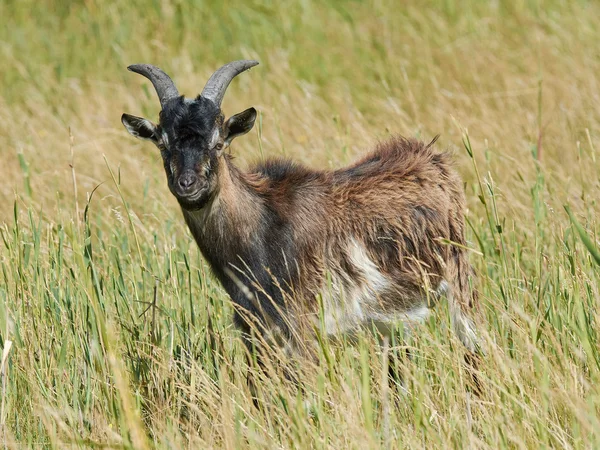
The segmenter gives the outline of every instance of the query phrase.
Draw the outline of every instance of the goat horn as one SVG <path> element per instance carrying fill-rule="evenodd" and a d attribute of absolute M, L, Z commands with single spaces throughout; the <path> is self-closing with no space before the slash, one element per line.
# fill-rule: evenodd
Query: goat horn
<path fill-rule="evenodd" d="M 226 90 L 233 78 L 244 71 L 259 64 L 257 61 L 251 60 L 239 60 L 228 63 L 219 69 L 210 77 L 201 94 L 202 97 L 209 99 L 215 103 L 217 107 L 220 107 Z"/>
<path fill-rule="evenodd" d="M 139 74 L 145 77 L 151 81 L 158 95 L 162 108 L 170 100 L 179 96 L 178 91 L 170 77 L 162 70 L 155 66 L 148 64 L 136 64 L 128 66 L 128 70 Z"/>

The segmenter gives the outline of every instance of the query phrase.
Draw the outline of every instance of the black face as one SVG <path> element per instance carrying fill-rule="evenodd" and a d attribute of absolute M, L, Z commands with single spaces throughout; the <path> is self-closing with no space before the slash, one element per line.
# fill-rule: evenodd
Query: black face
<path fill-rule="evenodd" d="M 231 117 L 225 122 L 220 106 L 227 87 L 234 77 L 246 70 L 257 65 L 258 61 L 248 60 L 239 60 L 224 65 L 210 77 L 200 95 L 193 100 L 189 100 L 180 95 L 171 78 L 161 68 L 148 64 L 136 64 L 128 66 L 128 70 L 139 74 L 151 81 L 158 95 L 162 108 L 158 126 L 147 119 L 126 114 L 122 114 L 121 121 L 130 134 L 141 139 L 150 140 L 160 148 L 168 180 L 169 188 L 184 209 L 193 210 L 202 208 L 215 193 L 218 185 L 218 166 L 223 149 L 237 136 L 247 133 L 252 128 L 256 118 L 256 109 L 250 108 Z"/>
<path fill-rule="evenodd" d="M 159 145 L 167 177 L 169 188 L 184 209 L 191 210 L 201 209 L 210 198 L 216 187 L 216 177 L 219 161 L 224 145 L 224 140 L 222 136 L 223 116 L 220 109 L 216 107 L 212 101 L 200 97 L 194 100 L 189 100 L 179 97 L 168 102 L 160 113 L 160 122 L 157 129 L 161 141 Z"/>
<path fill-rule="evenodd" d="M 200 96 L 193 100 L 182 97 L 173 98 L 164 105 L 160 115 L 160 123 L 156 125 L 146 119 L 123 113 L 121 120 L 128 131 L 136 137 L 152 141 L 161 151 L 170 190 L 184 209 L 192 211 L 203 208 L 218 189 L 218 170 L 223 150 L 236 137 L 250 131 L 256 118 L 256 109 L 250 108 L 231 117 L 226 122 L 220 109 L 210 100 Z"/>

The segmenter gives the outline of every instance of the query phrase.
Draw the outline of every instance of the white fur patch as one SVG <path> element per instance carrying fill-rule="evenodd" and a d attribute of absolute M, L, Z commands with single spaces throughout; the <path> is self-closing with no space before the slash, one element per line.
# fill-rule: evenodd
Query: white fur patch
<path fill-rule="evenodd" d="M 352 291 L 348 293 L 338 284 L 338 280 L 332 279 L 331 285 L 326 288 L 323 297 L 323 314 L 324 330 L 326 334 L 335 335 L 357 328 L 364 320 L 363 306 L 360 301 L 359 296 L 355 295 Z"/>
<path fill-rule="evenodd" d="M 209 176 L 211 169 L 210 160 L 209 160 L 202 166 L 203 170 L 204 176 L 207 177 Z"/>
<path fill-rule="evenodd" d="M 404 311 L 382 312 L 379 296 L 392 286 L 391 281 L 384 275 L 370 258 L 364 246 L 354 239 L 350 239 L 348 246 L 348 254 L 351 262 L 355 269 L 361 273 L 359 279 L 349 281 L 349 275 L 341 276 L 332 270 L 331 279 L 324 290 L 323 301 L 323 314 L 324 330 L 327 334 L 334 335 L 355 331 L 359 328 L 375 326 L 383 335 L 390 335 L 400 324 L 404 324 L 408 330 L 417 323 L 422 323 L 429 317 L 431 310 L 426 304 L 426 298 L 421 299 L 415 298 L 414 308 Z M 434 293 L 439 296 L 444 295 L 449 291 L 449 284 L 443 279 Z M 345 284 L 342 279 L 347 279 Z"/>
<path fill-rule="evenodd" d="M 417 323 L 421 323 L 425 321 L 429 316 L 431 311 L 427 306 L 423 305 L 411 310 L 404 313 L 404 321 L 408 322 Z"/>
<path fill-rule="evenodd" d="M 447 294 L 449 289 L 449 285 L 447 281 L 446 280 L 442 280 L 439 285 L 436 291 L 436 294 L 439 296 L 445 295 Z"/>
<path fill-rule="evenodd" d="M 465 347 L 472 352 L 476 352 L 478 348 L 480 349 L 479 340 L 473 324 L 470 318 L 463 313 L 458 305 L 454 304 L 454 301 L 450 301 L 450 305 L 451 323 L 456 334 Z"/>
<path fill-rule="evenodd" d="M 217 143 L 220 135 L 219 132 L 218 128 L 215 128 L 211 137 L 211 139 L 209 143 L 209 148 L 212 149 Z"/>
<path fill-rule="evenodd" d="M 332 275 L 330 284 L 325 288 L 323 297 L 324 303 L 324 326 L 326 334 L 339 334 L 358 328 L 369 320 L 369 312 L 376 307 L 378 294 L 388 286 L 389 282 L 369 257 L 365 248 L 358 243 L 355 239 L 351 239 L 348 246 L 348 250 L 351 263 L 361 274 L 362 280 L 352 280 L 348 283 L 344 283 L 340 276 Z M 342 277 L 348 279 L 349 275 Z"/>
<path fill-rule="evenodd" d="M 366 281 L 362 291 L 366 294 L 365 290 L 370 291 L 374 297 L 388 285 L 388 281 L 375 264 L 368 256 L 366 249 L 355 240 L 351 239 L 349 248 L 350 252 L 350 259 L 352 263 L 363 275 Z M 366 298 L 369 295 L 365 295 Z"/>

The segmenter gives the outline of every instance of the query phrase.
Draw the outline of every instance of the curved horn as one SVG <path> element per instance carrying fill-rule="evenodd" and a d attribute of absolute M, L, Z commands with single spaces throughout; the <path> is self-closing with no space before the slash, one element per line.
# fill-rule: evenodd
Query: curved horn
<path fill-rule="evenodd" d="M 212 100 L 219 108 L 220 106 L 226 90 L 233 78 L 244 71 L 259 64 L 257 61 L 251 60 L 240 60 L 231 62 L 223 66 L 219 69 L 210 77 L 201 94 L 202 97 Z"/>
<path fill-rule="evenodd" d="M 136 64 L 128 66 L 128 70 L 139 74 L 145 77 L 151 81 L 158 95 L 162 108 L 171 99 L 179 96 L 178 91 L 170 77 L 158 67 L 148 64 Z"/>

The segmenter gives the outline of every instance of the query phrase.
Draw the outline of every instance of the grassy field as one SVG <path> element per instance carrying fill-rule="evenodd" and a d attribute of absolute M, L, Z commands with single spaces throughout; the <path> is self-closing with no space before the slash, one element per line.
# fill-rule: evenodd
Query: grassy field
<path fill-rule="evenodd" d="M 0 344 L 3 348 L 0 372 L 0 441 L 5 448 L 490 448 L 600 448 L 600 222 L 600 43 L 597 30 L 599 2 L 553 0 L 401 2 L 389 0 L 272 2 L 190 1 L 0 1 L 0 178 Z M 262 64 L 234 81 L 222 106 L 229 115 L 253 105 L 261 112 L 258 127 L 231 147 L 241 167 L 261 157 L 285 155 L 312 166 L 336 168 L 348 163 L 391 133 L 430 139 L 440 133 L 439 147 L 453 149 L 468 199 L 468 234 L 481 297 L 479 325 L 489 353 L 481 363 L 482 396 L 469 394 L 462 347 L 449 330 L 448 312 L 442 307 L 409 343 L 415 358 L 407 367 L 407 391 L 398 396 L 384 384 L 385 360 L 370 336 L 363 336 L 357 345 L 324 343 L 318 365 L 302 365 L 305 395 L 270 372 L 260 385 L 261 409 L 254 407 L 244 379 L 247 371 L 227 296 L 209 273 L 166 186 L 159 152 L 150 144 L 131 139 L 119 122 L 122 111 L 155 119 L 160 108 L 150 83 L 125 69 L 130 63 L 149 62 L 163 67 L 187 96 L 197 95 L 211 72 L 226 61 L 254 57 Z"/>

